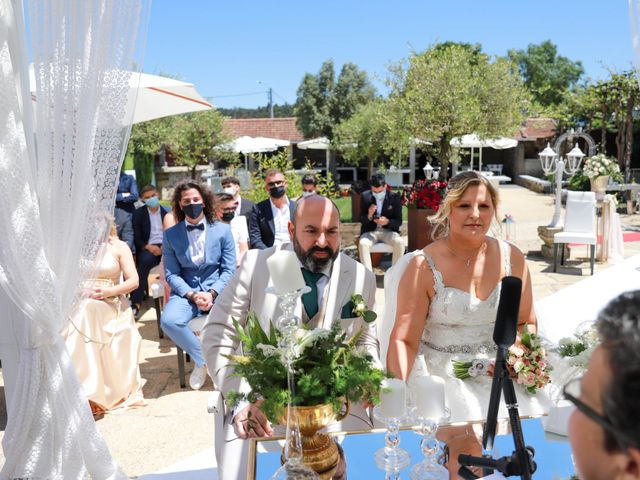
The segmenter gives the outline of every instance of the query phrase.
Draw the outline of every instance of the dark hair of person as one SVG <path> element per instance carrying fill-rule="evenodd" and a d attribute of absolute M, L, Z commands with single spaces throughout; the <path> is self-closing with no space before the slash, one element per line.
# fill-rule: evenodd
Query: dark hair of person
<path fill-rule="evenodd" d="M 628 445 L 616 438 L 612 432 L 605 430 L 605 449 L 610 452 L 629 447 L 640 448 L 640 289 L 621 294 L 609 303 L 599 314 L 596 325 L 602 348 L 605 350 L 611 373 L 610 381 L 602 394 L 603 415 L 619 430 L 634 441 L 634 445 Z"/>
<path fill-rule="evenodd" d="M 197 189 L 203 199 L 203 210 L 207 223 L 214 223 L 216 220 L 215 213 L 216 201 L 214 196 L 207 186 L 191 180 L 181 182 L 175 187 L 171 203 L 173 212 L 178 222 L 185 220 L 185 215 L 180 207 L 179 203 L 184 192 L 190 189 Z"/>
<path fill-rule="evenodd" d="M 376 173 L 371 176 L 371 180 L 370 182 L 372 187 L 378 187 L 385 186 L 386 184 L 386 178 L 384 174 L 380 173 Z"/>
<path fill-rule="evenodd" d="M 216 197 L 217 201 L 221 203 L 221 202 L 225 202 L 234 200 L 233 195 L 225 193 L 220 193 L 216 195 Z"/>
<path fill-rule="evenodd" d="M 310 174 L 307 174 L 302 177 L 301 181 L 302 185 L 312 185 L 316 186 L 317 185 L 317 181 L 315 176 Z"/>
<path fill-rule="evenodd" d="M 233 176 L 226 176 L 221 179 L 221 185 L 234 184 L 240 186 L 240 181 L 237 177 Z"/>
<path fill-rule="evenodd" d="M 145 193 L 153 191 L 157 191 L 156 187 L 154 185 L 150 184 L 146 184 L 140 189 L 139 194 L 141 198 Z"/>

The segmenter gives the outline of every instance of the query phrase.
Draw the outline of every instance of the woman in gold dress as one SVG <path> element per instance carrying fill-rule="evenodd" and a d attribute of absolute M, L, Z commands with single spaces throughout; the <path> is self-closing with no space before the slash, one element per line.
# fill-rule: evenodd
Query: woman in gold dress
<path fill-rule="evenodd" d="M 129 301 L 125 295 L 138 287 L 138 276 L 133 258 L 128 245 L 118 239 L 116 231 L 112 228 L 111 235 L 101 250 L 100 262 L 96 279 L 86 281 L 83 286 L 87 291 L 87 296 L 78 304 L 62 334 L 94 414 L 98 414 L 120 408 L 145 405 L 142 390 L 143 383 L 139 368 L 139 357 L 142 339 L 136 326 Z"/>

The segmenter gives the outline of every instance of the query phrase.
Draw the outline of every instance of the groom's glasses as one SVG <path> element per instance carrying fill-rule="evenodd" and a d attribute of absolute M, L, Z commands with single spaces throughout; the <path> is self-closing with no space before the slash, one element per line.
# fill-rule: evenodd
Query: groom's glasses
<path fill-rule="evenodd" d="M 636 442 L 625 433 L 620 431 L 618 427 L 614 426 L 608 418 L 596 411 L 581 400 L 581 390 L 582 376 L 571 380 L 564 386 L 562 391 L 564 398 L 572 403 L 579 411 L 592 420 L 611 433 L 619 444 L 625 449 L 629 446 L 633 446 Z"/>

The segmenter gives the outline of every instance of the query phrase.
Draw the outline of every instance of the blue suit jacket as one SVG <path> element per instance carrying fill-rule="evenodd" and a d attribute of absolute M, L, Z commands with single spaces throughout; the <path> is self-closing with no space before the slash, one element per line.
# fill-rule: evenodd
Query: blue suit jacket
<path fill-rule="evenodd" d="M 236 269 L 235 243 L 229 225 L 221 222 L 210 224 L 206 223 L 205 258 L 203 264 L 197 265 L 191 260 L 189 249 L 189 242 L 185 222 L 182 221 L 165 231 L 163 243 L 163 257 L 166 279 L 171 289 L 172 294 L 182 297 L 190 291 L 208 291 L 213 289 L 220 295 Z"/>

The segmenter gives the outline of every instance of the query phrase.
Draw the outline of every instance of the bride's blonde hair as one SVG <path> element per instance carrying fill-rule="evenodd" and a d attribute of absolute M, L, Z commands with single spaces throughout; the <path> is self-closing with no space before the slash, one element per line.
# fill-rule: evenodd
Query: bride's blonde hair
<path fill-rule="evenodd" d="M 489 193 L 494 207 L 494 215 L 497 222 L 498 220 L 498 210 L 499 197 L 498 192 L 485 176 L 475 171 L 466 171 L 457 174 L 448 181 L 447 192 L 436 214 L 428 217 L 428 221 L 432 224 L 431 238 L 435 240 L 445 237 L 449 232 L 449 217 L 453 203 L 460 199 L 469 187 L 473 186 L 484 185 Z"/>

